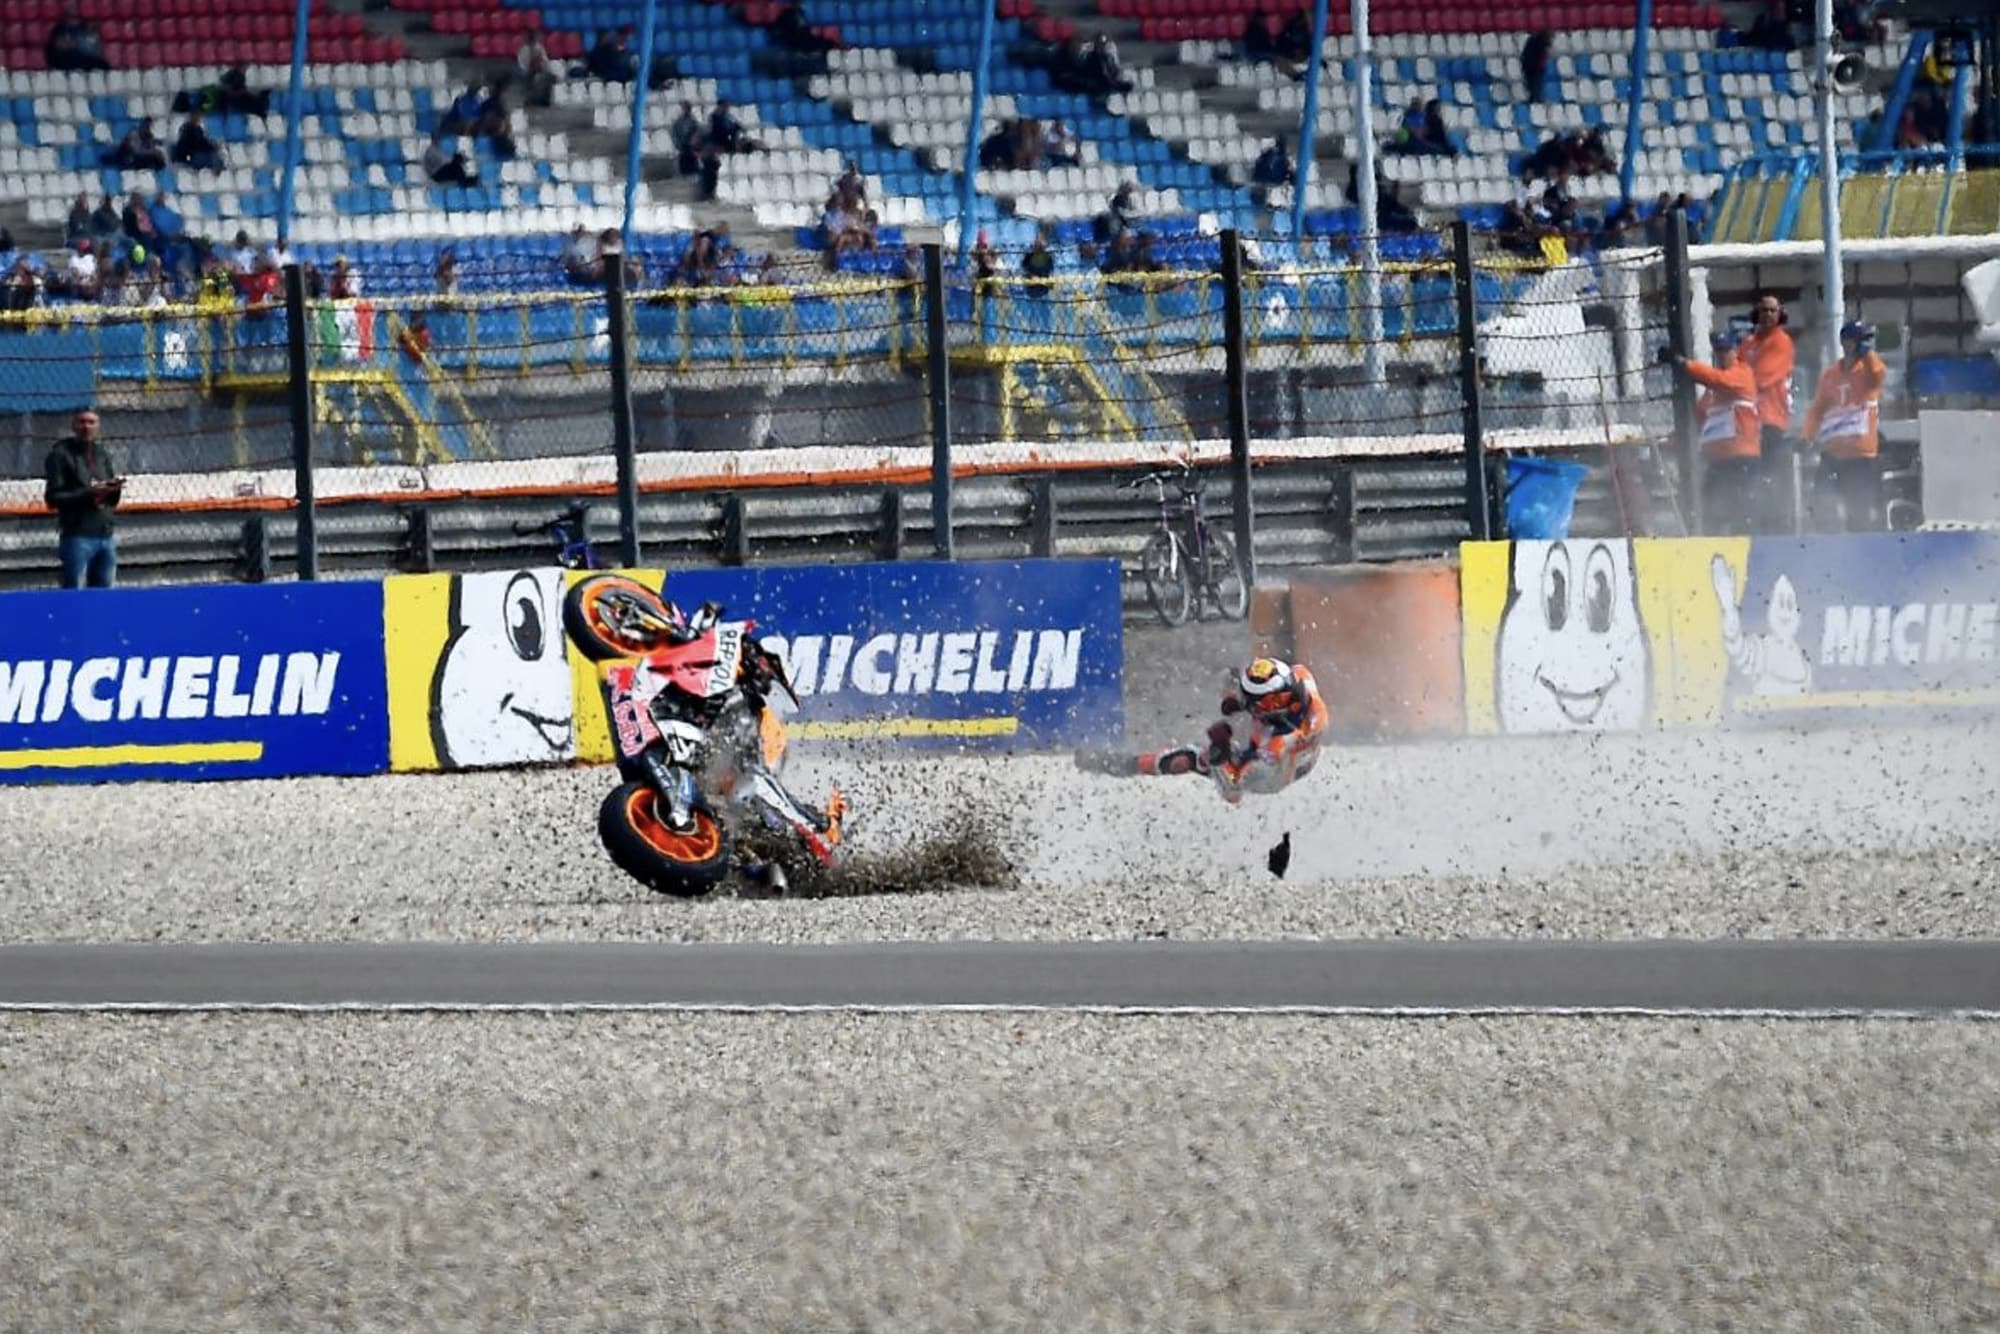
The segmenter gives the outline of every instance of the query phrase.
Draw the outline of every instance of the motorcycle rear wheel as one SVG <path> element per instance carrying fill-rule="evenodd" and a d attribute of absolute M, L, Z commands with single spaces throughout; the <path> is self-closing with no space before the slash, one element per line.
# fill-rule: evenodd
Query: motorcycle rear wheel
<path fill-rule="evenodd" d="M 618 574 L 603 574 L 579 580 L 565 595 L 563 611 L 565 628 L 572 642 L 593 662 L 642 656 L 658 646 L 658 637 L 628 623 L 635 619 L 670 620 L 669 612 L 661 595 L 633 578 Z"/>
<path fill-rule="evenodd" d="M 694 811 L 694 829 L 684 834 L 669 828 L 655 810 L 658 794 L 648 783 L 626 782 L 607 795 L 599 814 L 599 837 L 615 865 L 655 892 L 682 897 L 696 897 L 709 891 L 727 876 L 730 863 L 730 835 L 710 810 Z"/>

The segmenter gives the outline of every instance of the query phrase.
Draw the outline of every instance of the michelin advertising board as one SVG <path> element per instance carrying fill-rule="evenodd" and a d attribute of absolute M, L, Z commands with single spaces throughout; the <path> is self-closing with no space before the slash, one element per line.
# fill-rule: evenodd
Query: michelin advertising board
<path fill-rule="evenodd" d="M 703 570 L 672 574 L 665 591 L 685 610 L 712 599 L 729 618 L 750 618 L 785 658 L 802 703 L 791 729 L 802 739 L 896 739 L 906 743 L 1013 748 L 1059 747 L 1113 740 L 1122 732 L 1122 619 L 1118 564 L 1110 560 L 870 564 Z M 562 629 L 562 595 L 583 574 L 552 569 L 391 578 L 385 585 L 384 622 L 388 657 L 392 768 L 413 770 L 610 759 L 608 732 L 593 665 L 571 650 Z M 654 588 L 667 576 L 658 570 L 634 573 Z"/>
<path fill-rule="evenodd" d="M 388 763 L 381 585 L 372 583 L 154 588 L 9 593 L 0 603 L 0 781 L 22 782 L 240 778 L 381 773 Z"/>
<path fill-rule="evenodd" d="M 1948 712 L 2000 707 L 2000 659 L 1996 659 L 1996 608 L 2000 608 L 2000 537 L 1970 532 L 1799 538 L 1640 539 L 1466 544 L 1461 550 L 1461 614 L 1467 726 L 1471 733 L 1532 733 L 1797 722 L 1816 717 Z"/>

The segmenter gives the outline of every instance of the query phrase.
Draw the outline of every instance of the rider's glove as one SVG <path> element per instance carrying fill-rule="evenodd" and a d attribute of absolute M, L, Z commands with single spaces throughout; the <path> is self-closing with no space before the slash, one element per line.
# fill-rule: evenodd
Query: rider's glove
<path fill-rule="evenodd" d="M 1226 717 L 1242 711 L 1244 707 L 1243 700 L 1236 693 L 1231 693 L 1224 696 L 1220 705 L 1220 711 Z"/>

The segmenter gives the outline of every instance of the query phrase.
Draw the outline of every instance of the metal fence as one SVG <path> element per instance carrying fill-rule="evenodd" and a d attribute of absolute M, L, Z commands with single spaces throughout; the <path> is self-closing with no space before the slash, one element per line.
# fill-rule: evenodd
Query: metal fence
<path fill-rule="evenodd" d="M 1460 536 L 1498 528 L 1502 453 L 1662 446 L 1673 437 L 1675 384 L 1655 356 L 1671 339 L 1659 254 L 1567 257 L 1559 243 L 1508 244 L 1455 229 L 1385 237 L 1379 281 L 1360 271 L 1348 236 L 1311 236 L 1277 264 L 1271 239 L 1183 233 L 1109 242 L 1059 264 L 1051 253 L 976 251 L 963 271 L 935 246 L 866 255 L 863 273 L 823 255 L 751 265 L 671 240 L 572 274 L 548 254 L 485 249 L 462 265 L 345 275 L 361 294 L 331 297 L 330 276 L 287 268 L 285 289 L 253 303 L 225 295 L 187 305 L 45 305 L 0 319 L 0 565 L 33 582 L 52 579 L 54 530 L 40 500 L 44 458 L 76 408 L 93 404 L 126 487 L 121 523 L 144 530 L 148 577 L 252 576 L 382 564 L 376 514 L 399 515 L 398 564 L 471 559 L 480 543 L 439 556 L 437 531 L 507 528 L 580 499 L 617 516 L 609 556 L 642 561 L 649 549 L 729 559 L 746 551 L 717 495 L 784 493 L 803 513 L 886 506 L 866 524 L 829 518 L 820 544 L 802 518 L 784 556 L 836 555 L 909 546 L 955 555 L 958 536 L 992 520 L 955 508 L 972 479 L 1099 471 L 1106 492 L 1133 471 L 1180 454 L 1229 474 L 1221 507 L 1255 561 L 1253 466 L 1321 462 L 1346 468 L 1350 493 L 1361 468 L 1407 463 L 1459 469 Z M 1683 489 L 1677 454 L 1654 449 L 1664 495 Z"/>

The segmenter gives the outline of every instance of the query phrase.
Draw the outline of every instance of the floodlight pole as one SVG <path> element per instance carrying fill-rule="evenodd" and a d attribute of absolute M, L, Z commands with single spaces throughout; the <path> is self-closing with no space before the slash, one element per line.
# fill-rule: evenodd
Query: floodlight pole
<path fill-rule="evenodd" d="M 1356 180 L 1361 244 L 1361 265 L 1363 285 L 1363 353 L 1366 384 L 1378 388 L 1385 382 L 1379 212 L 1376 182 L 1376 148 L 1373 131 L 1373 67 L 1369 0 L 1350 0 L 1356 50 L 1354 89 L 1357 142 Z"/>
<path fill-rule="evenodd" d="M 1839 329 L 1845 321 L 1844 277 L 1840 213 L 1840 168 L 1834 109 L 1832 28 L 1833 24 L 1833 0 L 1816 0 L 1814 70 L 1816 112 L 1818 125 L 1823 246 L 1823 292 L 1822 365 L 1831 365 L 1840 355 Z"/>

